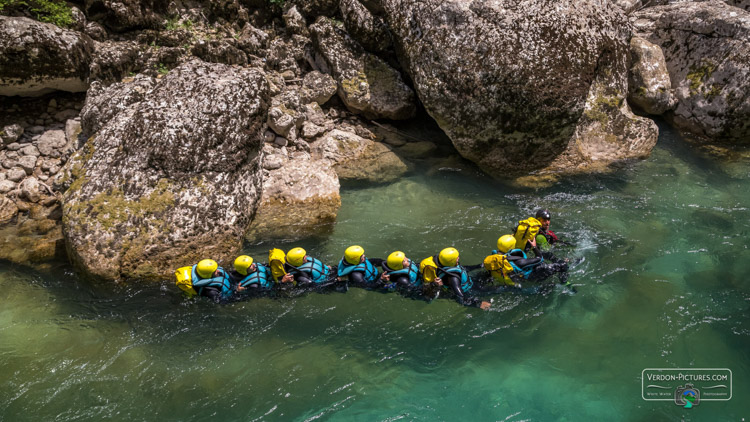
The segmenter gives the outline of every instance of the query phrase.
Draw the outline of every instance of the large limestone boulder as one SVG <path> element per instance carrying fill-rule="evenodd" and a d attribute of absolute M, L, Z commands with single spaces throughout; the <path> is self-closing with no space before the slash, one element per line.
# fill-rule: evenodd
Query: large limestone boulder
<path fill-rule="evenodd" d="M 678 101 L 672 117 L 676 126 L 693 137 L 720 143 L 750 143 L 750 49 L 750 13 L 717 1 L 705 2 L 688 2 L 644 9 L 635 14 L 635 25 L 638 35 L 662 47 L 674 91 Z"/>
<path fill-rule="evenodd" d="M 119 1 L 111 0 L 85 0 L 85 12 L 89 19 L 99 22 L 108 28 L 114 31 L 119 32 L 136 29 L 147 29 L 145 28 L 158 29 L 163 25 L 170 1 L 164 0 L 123 0 Z"/>
<path fill-rule="evenodd" d="M 385 145 L 359 136 L 350 132 L 334 129 L 318 140 L 311 144 L 312 153 L 314 158 L 328 160 L 333 163 L 333 167 L 340 180 L 354 182 L 385 183 L 394 181 L 404 175 L 408 170 L 407 164 Z"/>
<path fill-rule="evenodd" d="M 507 177 L 531 172 L 573 172 L 603 168 L 613 162 L 647 156 L 657 140 L 657 128 L 652 121 L 634 116 L 624 100 L 627 93 L 627 59 L 630 25 L 620 8 L 604 6 L 597 0 L 555 2 L 553 13 L 549 2 L 540 0 L 480 2 L 429 0 L 381 0 L 387 22 L 396 42 L 401 61 L 426 109 L 450 138 L 462 156 L 476 163 L 486 172 L 497 177 Z"/>
<path fill-rule="evenodd" d="M 63 197 L 63 223 L 67 249 L 71 259 L 89 274 L 109 279 L 167 277 L 175 268 L 209 256 L 219 261 L 231 259 L 239 249 L 259 199 L 261 186 L 260 157 L 261 135 L 268 97 L 266 77 L 261 71 L 202 62 L 195 60 L 175 68 L 154 87 L 147 97 L 126 107 L 106 122 L 67 163 L 60 185 L 69 186 Z"/>
<path fill-rule="evenodd" d="M 651 43 L 641 37 L 633 37 L 630 42 L 630 50 L 632 57 L 632 65 L 629 75 L 629 91 L 628 100 L 649 114 L 659 115 L 671 109 L 677 104 L 671 88 L 671 82 L 662 50 L 659 46 Z"/>
<path fill-rule="evenodd" d="M 372 14 L 364 5 L 357 0 L 340 0 L 340 8 L 346 30 L 349 34 L 367 50 L 374 53 L 380 53 L 384 52 L 392 46 L 391 36 L 388 30 L 387 26 L 381 18 Z"/>
<path fill-rule="evenodd" d="M 51 24 L 42 23 L 28 18 L 0 16 L 0 95 L 10 96 L 14 95 L 31 96 L 41 95 L 57 90 L 73 92 L 84 92 L 88 87 L 89 65 L 94 48 L 92 40 L 87 36 L 77 32 L 63 29 Z"/>
<path fill-rule="evenodd" d="M 110 83 L 119 81 L 137 67 L 137 64 L 143 53 L 137 43 L 132 41 L 117 42 L 113 41 L 95 42 L 95 52 L 91 63 L 90 74 L 91 80 L 100 81 L 104 83 Z"/>
<path fill-rule="evenodd" d="M 358 43 L 349 37 L 343 29 L 337 26 L 329 19 L 321 17 L 310 27 L 313 43 L 320 56 L 320 66 L 328 71 L 337 81 L 339 96 L 349 110 L 370 119 L 386 118 L 396 120 L 412 118 L 416 109 L 413 91 L 403 81 L 400 73 L 378 57 L 365 51 Z"/>
<path fill-rule="evenodd" d="M 143 101 L 156 84 L 156 79 L 139 73 L 135 78 L 106 87 L 98 81 L 92 83 L 83 108 L 81 112 L 81 120 L 82 132 L 86 137 L 95 133 L 105 125 L 115 116 L 133 104 Z"/>
<path fill-rule="evenodd" d="M 278 168 L 264 171 L 263 190 L 260 205 L 247 236 L 248 240 L 252 242 L 274 238 L 295 239 L 329 230 L 336 218 L 341 202 L 339 191 L 339 180 L 329 161 L 311 159 L 310 154 L 298 153 L 291 159 L 283 158 Z"/>

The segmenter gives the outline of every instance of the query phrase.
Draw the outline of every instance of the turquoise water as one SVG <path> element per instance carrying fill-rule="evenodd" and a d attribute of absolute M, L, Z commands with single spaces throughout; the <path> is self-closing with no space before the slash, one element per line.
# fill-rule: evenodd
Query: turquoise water
<path fill-rule="evenodd" d="M 384 257 L 396 247 L 419 260 L 449 245 L 460 249 L 463 263 L 478 263 L 512 224 L 542 205 L 553 211 L 553 230 L 578 246 L 559 250 L 560 255 L 585 259 L 570 275 L 579 292 L 574 296 L 559 288 L 547 295 L 500 294 L 489 312 L 465 308 L 442 298 L 430 304 L 393 295 L 352 289 L 347 293 L 312 294 L 292 299 L 259 299 L 222 306 L 182 300 L 170 279 L 161 285 L 93 286 L 77 278 L 65 263 L 42 272 L 0 263 L 0 289 L 4 292 L 0 324 L 0 421 L 66 420 L 364 420 L 371 421 L 419 420 L 534 421 L 561 420 L 742 420 L 750 416 L 746 398 L 750 392 L 750 285 L 745 277 L 750 268 L 746 237 L 750 234 L 750 165 L 745 162 L 724 163 L 703 158 L 686 147 L 664 126 L 653 156 L 607 175 L 579 177 L 539 190 L 515 188 L 487 181 L 471 171 L 426 171 L 432 164 L 424 161 L 410 176 L 388 186 L 345 189 L 340 216 L 329 236 L 299 241 L 312 254 L 334 264 L 348 245 L 359 242 L 371 257 Z M 733 399 L 727 402 L 704 402 L 689 411 L 668 402 L 646 402 L 641 399 L 641 370 L 652 367 L 719 367 L 733 370 Z M 252 245 L 247 252 L 262 258 L 270 247 L 290 248 L 291 242 Z"/>

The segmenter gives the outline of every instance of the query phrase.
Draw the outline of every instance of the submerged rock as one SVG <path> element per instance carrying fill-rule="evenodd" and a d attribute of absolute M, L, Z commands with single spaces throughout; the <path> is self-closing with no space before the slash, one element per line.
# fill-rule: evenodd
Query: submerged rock
<path fill-rule="evenodd" d="M 111 116 L 102 126 L 68 162 L 57 184 L 69 186 L 63 199 L 63 224 L 70 258 L 88 274 L 109 279 L 166 277 L 177 267 L 208 257 L 222 261 L 231 259 L 239 249 L 260 197 L 261 178 L 260 157 L 261 136 L 268 98 L 266 78 L 262 71 L 196 61 L 192 61 L 171 70 L 146 97 L 112 114 L 102 103 L 101 113 Z M 91 115 L 85 120 L 104 121 Z"/>
<path fill-rule="evenodd" d="M 426 109 L 448 135 L 461 155 L 478 164 L 485 172 L 497 177 L 507 177 L 531 172 L 572 172 L 603 168 L 614 161 L 647 156 L 656 141 L 657 129 L 653 122 L 633 115 L 624 100 L 627 92 L 627 53 L 631 26 L 618 8 L 607 7 L 595 0 L 555 2 L 553 14 L 548 1 L 529 0 L 520 5 L 514 1 L 478 2 L 427 0 L 381 0 L 387 22 L 394 36 L 401 61 Z"/>
<path fill-rule="evenodd" d="M 674 123 L 682 131 L 711 142 L 749 144 L 750 140 L 750 41 L 750 13 L 724 3 L 712 1 L 692 3 L 688 2 L 644 9 L 635 14 L 635 25 L 639 35 L 649 41 L 662 47 L 672 83 L 678 102 L 673 114 Z"/>
<path fill-rule="evenodd" d="M 51 24 L 42 23 L 28 18 L 0 16 L 0 95 L 10 96 L 14 95 L 33 96 L 40 95 L 57 90 L 76 92 L 86 91 L 88 84 L 89 65 L 94 48 L 92 40 L 87 36 L 77 32 L 63 29 Z"/>

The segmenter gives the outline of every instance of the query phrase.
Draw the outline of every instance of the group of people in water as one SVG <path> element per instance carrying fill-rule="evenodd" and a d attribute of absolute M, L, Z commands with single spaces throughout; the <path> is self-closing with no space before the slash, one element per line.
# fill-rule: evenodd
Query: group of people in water
<path fill-rule="evenodd" d="M 347 248 L 337 267 L 327 266 L 320 260 L 311 256 L 302 248 L 296 247 L 285 253 L 279 249 L 271 249 L 267 265 L 245 255 L 237 257 L 231 271 L 224 270 L 213 259 L 205 259 L 192 266 L 182 267 L 176 271 L 177 285 L 190 296 L 205 296 L 218 303 L 244 297 L 282 291 L 319 290 L 328 288 L 345 291 L 352 286 L 387 292 L 398 291 L 407 296 L 431 301 L 441 295 L 454 298 L 460 304 L 488 309 L 491 303 L 480 299 L 488 294 L 509 289 L 519 289 L 529 282 L 537 287 L 556 273 L 561 284 L 570 285 L 567 279 L 568 261 L 555 256 L 551 250 L 554 245 L 564 243 L 549 229 L 551 218 L 549 211 L 542 209 L 535 216 L 519 221 L 512 234 L 502 235 L 497 242 L 497 247 L 478 265 L 463 265 L 459 263 L 459 251 L 451 246 L 417 263 L 401 251 L 392 252 L 386 259 L 368 258 L 361 246 L 355 245 Z M 473 276 L 469 274 L 479 270 L 483 271 Z"/>

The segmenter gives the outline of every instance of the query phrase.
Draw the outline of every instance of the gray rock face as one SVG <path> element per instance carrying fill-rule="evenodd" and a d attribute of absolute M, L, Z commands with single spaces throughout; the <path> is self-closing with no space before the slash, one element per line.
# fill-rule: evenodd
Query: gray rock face
<path fill-rule="evenodd" d="M 309 156 L 304 158 L 279 162 L 277 167 L 267 172 L 264 178 L 262 199 L 255 218 L 246 238 L 251 242 L 273 238 L 299 238 L 329 229 L 336 217 L 341 204 L 339 192 L 339 180 L 328 161 L 311 160 Z M 273 155 L 274 160 L 278 160 L 280 155 Z"/>
<path fill-rule="evenodd" d="M 627 52 L 630 35 L 628 20 L 618 8 L 606 7 L 594 0 L 555 2 L 554 13 L 550 13 L 550 3 L 542 0 L 481 2 L 447 1 L 382 0 L 388 25 L 394 35 L 401 61 L 426 109 L 448 135 L 462 156 L 476 163 L 489 174 L 498 177 L 508 177 L 530 172 L 572 172 L 604 168 L 614 161 L 647 156 L 656 141 L 657 129 L 653 122 L 634 116 L 624 101 L 627 90 Z"/>
<path fill-rule="evenodd" d="M 301 103 L 308 104 L 306 103 L 314 102 L 321 105 L 327 102 L 336 92 L 337 88 L 336 81 L 329 75 L 316 71 L 311 71 L 305 75 L 302 88 L 299 94 Z"/>
<path fill-rule="evenodd" d="M 349 110 L 370 119 L 386 118 L 395 120 L 412 118 L 416 110 L 414 93 L 402 80 L 400 73 L 376 56 L 367 52 L 340 28 L 336 27 L 329 19 L 320 18 L 310 28 L 314 45 L 324 61 L 323 66 L 329 70 L 337 82 L 339 96 Z"/>
<path fill-rule="evenodd" d="M 673 88 L 678 101 L 673 117 L 675 125 L 682 131 L 711 142 L 747 144 L 750 140 L 750 50 L 750 13 L 721 2 L 698 2 L 674 4 L 644 9 L 635 14 L 637 34 L 655 44 L 662 46 Z"/>
<path fill-rule="evenodd" d="M 38 22 L 27 18 L 0 16 L 0 95 L 13 96 L 11 95 L 34 96 L 58 90 L 73 92 L 82 92 L 88 88 L 87 80 L 93 47 L 93 41 L 87 36 L 77 32 L 62 29 L 54 25 Z"/>
<path fill-rule="evenodd" d="M 375 16 L 357 0 L 340 0 L 340 8 L 347 33 L 349 34 L 367 50 L 374 53 L 380 53 L 385 51 L 392 46 L 392 42 L 390 34 L 387 27 L 381 18 Z"/>
<path fill-rule="evenodd" d="M 385 183 L 395 181 L 408 171 L 408 166 L 394 153 L 385 145 L 361 137 L 349 132 L 335 129 L 311 145 L 313 158 L 329 160 L 333 163 L 333 167 L 340 180 L 356 182 Z"/>
<path fill-rule="evenodd" d="M 133 81 L 126 83 L 116 83 L 106 88 L 98 82 L 92 83 L 91 88 L 87 93 L 86 101 L 81 111 L 81 123 L 82 133 L 86 136 L 92 135 L 102 127 L 113 117 L 133 104 L 144 100 L 156 83 L 156 79 L 143 75 L 137 75 Z"/>
<path fill-rule="evenodd" d="M 632 65 L 629 75 L 629 91 L 628 100 L 650 114 L 660 115 L 676 106 L 676 100 L 671 89 L 671 82 L 664 57 L 660 47 L 639 37 L 633 37 L 630 42 L 630 49 L 632 57 Z"/>
<path fill-rule="evenodd" d="M 220 64 L 191 61 L 174 69 L 159 82 L 144 100 L 132 104 L 110 118 L 67 163 L 58 185 L 70 185 L 63 197 L 63 224 L 68 252 L 72 259 L 89 274 L 109 279 L 166 277 L 175 268 L 209 256 L 220 261 L 232 259 L 238 250 L 258 203 L 261 187 L 260 148 L 268 98 L 266 76 L 258 69 L 242 69 Z"/>
<path fill-rule="evenodd" d="M 247 55 L 239 48 L 236 40 L 231 39 L 211 40 L 201 40 L 193 46 L 192 53 L 196 56 L 206 61 L 217 63 L 244 65 L 248 63 Z"/>
<path fill-rule="evenodd" d="M 131 41 L 125 42 L 105 41 L 107 42 L 95 43 L 95 51 L 90 70 L 90 74 L 91 80 L 97 80 L 106 83 L 118 82 L 130 72 L 135 67 L 140 55 L 140 50 L 137 44 Z"/>
<path fill-rule="evenodd" d="M 164 0 L 123 0 L 119 1 L 109 0 L 85 0 L 85 10 L 89 19 L 103 23 L 106 27 L 114 31 L 119 32 L 134 29 L 143 29 L 147 28 L 156 29 L 160 27 L 165 19 L 164 15 L 167 11 L 169 2 Z"/>

